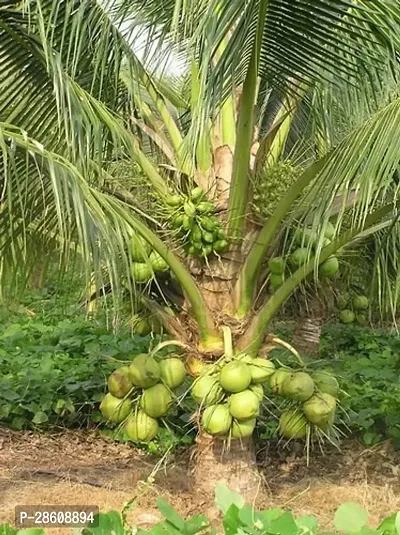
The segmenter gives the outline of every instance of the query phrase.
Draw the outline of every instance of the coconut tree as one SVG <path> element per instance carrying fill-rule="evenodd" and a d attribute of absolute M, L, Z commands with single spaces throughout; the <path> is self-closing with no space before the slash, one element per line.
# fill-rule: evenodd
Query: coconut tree
<path fill-rule="evenodd" d="M 4 289 L 12 287 L 39 261 L 32 241 L 40 236 L 41 249 L 57 255 L 61 273 L 75 258 L 99 296 L 107 284 L 116 302 L 125 288 L 161 322 L 182 349 L 187 372 L 196 377 L 208 362 L 208 391 L 197 392 L 199 436 L 196 469 L 197 486 L 207 491 L 221 478 L 251 497 L 258 487 L 251 437 L 259 404 L 247 387 L 274 369 L 266 358 L 271 339 L 269 323 L 304 281 L 335 273 L 336 253 L 380 223 L 389 226 L 397 217 L 397 184 L 393 178 L 399 162 L 400 101 L 395 91 L 384 107 L 330 139 L 324 130 L 326 103 L 316 97 L 336 82 L 351 100 L 363 93 L 366 82 L 377 92 L 382 90 L 381 69 L 388 66 L 395 72 L 400 14 L 397 2 L 335 1 L 233 0 L 171 1 L 141 1 L 11 0 L 0 6 L 0 139 L 2 170 L 0 189 L 1 280 Z M 126 428 L 133 440 L 149 440 L 157 432 L 160 410 L 154 398 L 169 404 L 181 369 L 176 361 L 160 365 L 151 357 L 142 357 L 109 381 L 110 391 L 102 409 L 114 423 L 127 419 Z M 279 198 L 268 217 L 258 219 L 251 209 L 254 179 L 280 158 L 301 117 L 305 120 L 302 172 Z M 131 21 L 147 31 L 153 43 L 163 40 L 184 54 L 188 67 L 184 82 L 177 87 L 172 79 L 153 75 L 132 52 Z M 290 435 L 304 438 L 305 416 L 295 410 L 285 414 L 283 426 L 292 428 L 294 415 L 302 426 Z M 282 253 L 296 241 L 299 250 L 284 277 Z M 341 201 L 329 243 L 323 237 L 339 197 Z M 131 415 L 130 390 L 140 388 L 140 410 Z M 224 441 L 213 438 L 214 434 L 240 438 L 225 452 Z M 213 387 L 219 392 L 212 411 L 206 404 Z M 331 406 L 323 423 L 326 430 L 333 412 Z M 281 276 L 270 292 L 272 275 Z M 310 376 L 306 376 L 307 388 L 315 389 Z M 313 407 L 311 403 L 300 410 L 308 414 Z M 219 404 L 219 395 L 230 404 Z"/>

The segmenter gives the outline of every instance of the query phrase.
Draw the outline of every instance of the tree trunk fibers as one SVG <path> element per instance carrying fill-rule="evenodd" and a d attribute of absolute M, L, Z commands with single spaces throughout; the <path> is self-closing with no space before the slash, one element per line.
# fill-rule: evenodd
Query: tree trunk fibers
<path fill-rule="evenodd" d="M 322 316 L 316 316 L 312 317 L 301 317 L 297 320 L 293 337 L 293 344 L 296 349 L 303 353 L 313 356 L 317 356 L 319 352 L 319 347 L 321 335 L 322 321 Z"/>
<path fill-rule="evenodd" d="M 228 488 L 241 494 L 248 504 L 253 502 L 261 488 L 262 480 L 257 468 L 254 443 L 251 437 L 241 440 L 232 440 L 229 449 L 226 442 L 220 439 L 216 439 L 204 433 L 197 437 L 193 471 L 195 492 L 208 497 L 213 497 L 217 483 L 223 482 Z"/>

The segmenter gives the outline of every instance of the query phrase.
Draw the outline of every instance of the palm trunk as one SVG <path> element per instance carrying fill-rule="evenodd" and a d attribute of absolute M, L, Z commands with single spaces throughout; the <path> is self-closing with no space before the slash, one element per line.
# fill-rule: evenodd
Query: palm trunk
<path fill-rule="evenodd" d="M 300 312 L 296 322 L 293 337 L 293 346 L 300 352 L 315 357 L 319 355 L 321 332 L 324 316 L 324 308 L 323 303 L 315 295 L 311 300 L 307 309 Z"/>
<path fill-rule="evenodd" d="M 261 477 L 257 468 L 254 444 L 252 438 L 240 440 L 232 440 L 228 447 L 227 441 L 212 437 L 206 434 L 202 434 L 197 437 L 194 459 L 193 480 L 195 492 L 205 496 L 214 496 L 216 483 L 224 483 L 228 488 L 241 494 L 248 504 L 253 502 L 261 488 Z"/>

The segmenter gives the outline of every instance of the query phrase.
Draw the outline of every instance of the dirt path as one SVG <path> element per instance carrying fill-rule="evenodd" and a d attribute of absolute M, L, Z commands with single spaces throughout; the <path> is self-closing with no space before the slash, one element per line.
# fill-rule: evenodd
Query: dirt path
<path fill-rule="evenodd" d="M 144 527 L 160 518 L 155 505 L 157 497 L 168 499 L 182 515 L 189 516 L 209 508 L 213 504 L 191 489 L 188 474 L 188 452 L 177 453 L 160 463 L 160 459 L 149 456 L 131 446 L 112 443 L 97 435 L 85 432 L 66 432 L 55 435 L 40 435 L 29 432 L 15 432 L 0 428 L 0 522 L 14 522 L 14 506 L 19 505 L 44 504 L 97 505 L 103 510 L 120 510 L 127 501 L 136 500 L 136 505 L 129 517 L 131 521 Z M 330 527 L 334 510 L 343 501 L 357 501 L 369 511 L 372 525 L 376 525 L 385 514 L 400 510 L 400 458 L 392 450 L 389 444 L 367 450 L 354 442 L 344 443 L 341 455 L 334 450 L 312 456 L 309 468 L 303 455 L 271 448 L 259 452 L 260 467 L 267 483 L 266 489 L 259 494 L 257 506 L 265 508 L 277 506 L 291 508 L 296 515 L 313 514 L 319 517 L 322 530 Z M 68 530 L 51 530 L 52 534 L 70 534 Z"/>

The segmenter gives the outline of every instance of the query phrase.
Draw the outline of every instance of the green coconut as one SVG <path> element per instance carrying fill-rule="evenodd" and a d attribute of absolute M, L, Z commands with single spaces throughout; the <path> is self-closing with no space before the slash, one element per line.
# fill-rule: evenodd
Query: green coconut
<path fill-rule="evenodd" d="M 338 271 L 339 269 L 339 261 L 337 257 L 333 256 L 329 258 L 319 266 L 319 270 L 318 271 L 321 276 L 326 277 L 331 277 L 335 275 Z"/>
<path fill-rule="evenodd" d="M 272 375 L 270 379 L 270 383 L 271 389 L 274 394 L 281 395 L 283 394 L 282 387 L 284 382 L 286 378 L 290 376 L 292 372 L 290 370 L 283 368 L 276 370 L 274 374 Z"/>
<path fill-rule="evenodd" d="M 221 370 L 219 380 L 222 387 L 225 391 L 234 393 L 243 391 L 248 387 L 251 381 L 251 374 L 250 369 L 247 364 L 242 361 L 235 360 L 223 366 Z"/>
<path fill-rule="evenodd" d="M 200 187 L 196 187 L 190 191 L 190 196 L 193 201 L 193 202 L 197 202 L 201 200 L 204 196 L 204 190 Z"/>
<path fill-rule="evenodd" d="M 153 271 L 158 272 L 165 272 L 169 270 L 169 266 L 166 261 L 162 258 L 162 256 L 155 251 L 152 251 L 149 258 L 150 263 L 153 270 Z"/>
<path fill-rule="evenodd" d="M 273 363 L 269 360 L 262 358 L 257 357 L 253 359 L 249 367 L 250 367 L 251 381 L 256 384 L 266 382 L 275 372 L 275 367 Z"/>
<path fill-rule="evenodd" d="M 167 411 L 172 402 L 172 396 L 168 388 L 162 384 L 157 384 L 144 390 L 142 397 L 141 396 L 140 406 L 145 413 L 153 418 L 157 418 L 163 416 Z"/>
<path fill-rule="evenodd" d="M 236 439 L 240 439 L 248 437 L 252 435 L 256 425 L 256 418 L 240 421 L 233 421 L 231 429 L 231 438 Z"/>
<path fill-rule="evenodd" d="M 136 236 L 132 236 L 130 243 L 131 254 L 133 259 L 137 262 L 141 262 L 146 261 L 152 250 L 151 246 L 145 239 L 138 235 L 134 235 Z"/>
<path fill-rule="evenodd" d="M 127 418 L 131 411 L 131 400 L 129 399 L 122 400 L 114 396 L 110 392 L 104 396 L 100 405 L 100 410 L 105 419 L 110 422 L 117 423 L 121 422 Z"/>
<path fill-rule="evenodd" d="M 339 310 L 343 310 L 347 308 L 349 302 L 349 298 L 348 295 L 338 295 L 337 300 L 337 308 L 338 306 Z"/>
<path fill-rule="evenodd" d="M 232 417 L 228 408 L 226 404 L 215 404 L 206 408 L 202 416 L 202 426 L 204 430 L 208 433 L 212 435 L 223 435 L 227 434 L 231 426 L 232 422 Z"/>
<path fill-rule="evenodd" d="M 329 239 L 331 240 L 333 237 L 335 233 L 335 229 L 334 225 L 330 222 L 328 221 L 325 227 L 324 232 L 324 236 Z"/>
<path fill-rule="evenodd" d="M 134 324 L 133 328 L 133 332 L 138 335 L 141 336 L 146 336 L 150 334 L 151 332 L 151 325 L 147 317 L 138 317 Z"/>
<path fill-rule="evenodd" d="M 241 392 L 237 393 L 231 395 L 228 402 L 231 415 L 239 421 L 243 420 L 247 420 L 255 417 L 259 415 L 260 407 L 260 401 L 257 395 L 254 391 L 248 389 Z"/>
<path fill-rule="evenodd" d="M 290 257 L 290 263 L 294 266 L 299 267 L 303 265 L 308 261 L 309 257 L 309 250 L 306 248 L 300 247 L 294 251 Z"/>
<path fill-rule="evenodd" d="M 357 313 L 355 316 L 355 321 L 360 325 L 366 325 L 368 320 L 366 315 L 361 313 Z"/>
<path fill-rule="evenodd" d="M 282 387 L 282 391 L 283 395 L 289 397 L 294 400 L 299 401 L 305 401 L 313 395 L 315 386 L 313 381 L 310 375 L 306 373 L 302 372 L 295 372 L 286 378 L 283 383 Z"/>
<path fill-rule="evenodd" d="M 285 259 L 282 257 L 274 257 L 268 261 L 268 267 L 272 274 L 280 275 L 284 273 L 285 267 Z"/>
<path fill-rule="evenodd" d="M 353 298 L 353 299 L 352 303 L 355 310 L 364 310 L 368 309 L 369 303 L 369 298 L 363 295 L 358 295 Z"/>
<path fill-rule="evenodd" d="M 179 357 L 170 357 L 172 358 L 167 358 L 161 361 L 159 364 L 161 372 L 161 378 L 165 385 L 172 390 L 180 386 L 184 381 L 186 377 L 186 371 L 185 367 L 183 363 Z"/>
<path fill-rule="evenodd" d="M 284 280 L 284 275 L 282 274 L 271 274 L 269 281 L 269 283 L 270 287 L 274 290 L 278 288 L 283 284 Z"/>
<path fill-rule="evenodd" d="M 139 410 L 129 418 L 125 426 L 125 430 L 128 436 L 132 441 L 137 442 L 143 442 L 147 443 L 154 439 L 157 434 L 159 427 L 157 420 L 151 417 L 141 410 Z"/>
<path fill-rule="evenodd" d="M 107 382 L 109 392 L 114 396 L 118 398 L 123 398 L 132 390 L 133 384 L 129 372 L 129 366 L 123 366 L 112 373 L 109 377 Z"/>
<path fill-rule="evenodd" d="M 153 277 L 153 273 L 151 268 L 148 264 L 144 263 L 134 263 L 131 268 L 131 273 L 133 280 L 137 283 L 146 283 L 150 281 Z"/>
<path fill-rule="evenodd" d="M 328 393 L 321 393 L 313 396 L 303 404 L 303 410 L 307 420 L 316 425 L 319 426 L 321 425 L 325 427 L 331 422 L 332 416 L 335 412 L 336 406 L 336 399 Z"/>
<path fill-rule="evenodd" d="M 221 400 L 223 393 L 218 380 L 216 377 L 208 375 L 204 375 L 197 378 L 193 384 L 192 391 L 192 396 L 197 403 L 205 406 L 209 405 L 213 405 L 217 403 Z"/>
<path fill-rule="evenodd" d="M 161 372 L 160 367 L 154 358 L 146 354 L 139 354 L 133 361 L 129 368 L 130 377 L 134 385 L 143 388 L 148 388 L 158 383 L 161 377 Z"/>
<path fill-rule="evenodd" d="M 226 251 L 228 247 L 228 243 L 226 239 L 222 239 L 215 241 L 213 244 L 213 250 L 217 253 L 222 253 Z"/>
<path fill-rule="evenodd" d="M 290 439 L 301 439 L 306 437 L 307 431 L 307 426 L 308 422 L 304 415 L 300 411 L 290 409 L 283 412 L 280 418 L 279 423 L 279 430 L 280 434 Z"/>
<path fill-rule="evenodd" d="M 264 396 L 264 389 L 262 385 L 263 384 L 251 384 L 249 387 L 249 389 L 255 393 L 260 402 L 263 400 Z"/>
<path fill-rule="evenodd" d="M 303 228 L 305 229 L 297 229 L 294 236 L 294 240 L 296 244 L 307 247 L 308 246 L 314 246 L 315 244 L 318 240 L 318 236 L 316 232 L 312 229 L 308 228 Z"/>
<path fill-rule="evenodd" d="M 349 324 L 353 323 L 355 319 L 355 315 L 353 311 L 348 309 L 345 309 L 341 311 L 339 315 L 339 320 L 344 324 Z"/>
<path fill-rule="evenodd" d="M 331 374 L 327 372 L 322 371 L 316 372 L 313 376 L 313 380 L 315 385 L 320 392 L 329 394 L 334 397 L 337 397 L 340 388 L 337 379 Z"/>

